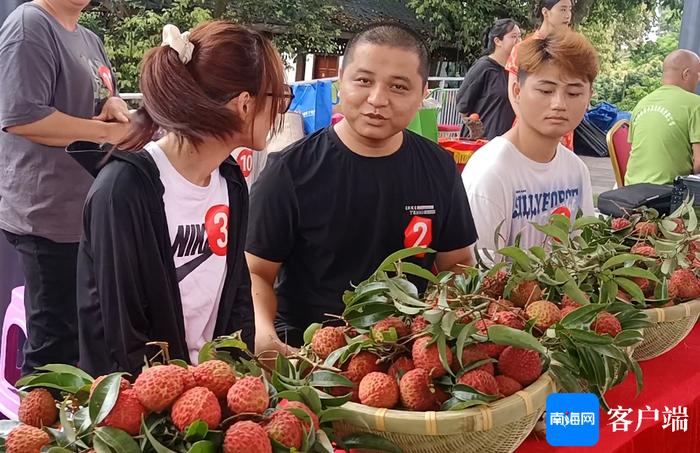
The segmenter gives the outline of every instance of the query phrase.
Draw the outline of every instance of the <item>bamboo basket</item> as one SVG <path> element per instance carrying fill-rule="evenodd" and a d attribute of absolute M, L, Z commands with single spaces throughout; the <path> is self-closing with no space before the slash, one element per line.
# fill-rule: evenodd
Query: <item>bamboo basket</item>
<path fill-rule="evenodd" d="M 647 309 L 643 311 L 654 325 L 644 329 L 642 342 L 635 347 L 633 358 L 639 361 L 648 360 L 659 356 L 670 350 L 683 340 L 693 328 L 700 315 L 700 299 L 696 299 L 669 307 Z"/>
<path fill-rule="evenodd" d="M 349 402 L 341 407 L 348 412 L 350 419 L 334 422 L 335 432 L 341 436 L 355 432 L 370 432 L 389 439 L 407 453 L 508 453 L 513 451 L 524 441 L 544 412 L 547 396 L 556 390 L 556 386 L 549 373 L 545 373 L 535 382 L 523 390 L 489 405 L 478 406 L 460 411 L 426 412 L 380 409 Z"/>

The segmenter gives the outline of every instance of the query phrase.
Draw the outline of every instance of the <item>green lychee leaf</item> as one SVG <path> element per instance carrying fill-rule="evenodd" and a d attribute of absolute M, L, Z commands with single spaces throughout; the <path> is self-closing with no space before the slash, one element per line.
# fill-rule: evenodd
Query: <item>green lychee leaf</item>
<path fill-rule="evenodd" d="M 333 407 L 334 408 L 329 408 L 322 411 L 319 418 L 320 423 L 323 424 L 330 423 L 335 421 L 351 419 L 355 414 L 343 408 Z"/>
<path fill-rule="evenodd" d="M 571 329 L 566 331 L 575 341 L 580 343 L 584 343 L 588 345 L 607 345 L 612 344 L 613 340 L 611 336 L 607 334 L 603 335 L 599 335 L 593 332 L 583 330 L 575 329 Z"/>
<path fill-rule="evenodd" d="M 310 383 L 315 387 L 352 387 L 353 383 L 348 379 L 340 374 L 329 371 L 322 370 L 312 373 Z"/>
<path fill-rule="evenodd" d="M 572 230 L 576 231 L 577 230 L 581 230 L 586 227 L 594 225 L 605 225 L 604 221 L 596 217 L 590 216 L 584 216 L 577 218 L 573 225 Z"/>
<path fill-rule="evenodd" d="M 305 344 L 310 344 L 312 341 L 314 334 L 323 326 L 319 323 L 312 323 L 312 324 L 308 326 L 303 335 L 303 340 Z"/>
<path fill-rule="evenodd" d="M 169 365 L 173 365 L 181 367 L 186 369 L 189 367 L 188 363 L 183 360 L 179 359 L 173 359 L 168 362 Z"/>
<path fill-rule="evenodd" d="M 452 392 L 453 397 L 462 401 L 469 401 L 476 400 L 481 401 L 486 403 L 494 401 L 500 397 L 497 395 L 489 395 L 478 391 L 470 386 L 463 384 L 458 384 L 453 387 Z"/>
<path fill-rule="evenodd" d="M 480 405 L 488 404 L 487 402 L 477 399 L 466 401 L 459 400 L 458 398 L 451 398 L 442 404 L 441 410 L 446 411 L 458 411 L 468 409 L 468 408 Z"/>
<path fill-rule="evenodd" d="M 152 434 L 151 429 L 146 425 L 145 420 L 142 420 L 142 427 L 141 432 L 144 433 L 148 442 L 155 451 L 157 453 L 177 453 L 160 443 Z M 138 445 L 136 452 L 140 452 Z M 133 437 L 129 439 L 133 441 Z"/>
<path fill-rule="evenodd" d="M 560 321 L 560 325 L 565 328 L 569 329 L 578 327 L 584 324 L 587 325 L 591 323 L 599 312 L 606 308 L 604 304 L 588 304 L 577 309 L 568 314 Z"/>
<path fill-rule="evenodd" d="M 441 363 L 445 370 L 451 375 L 453 375 L 451 368 L 447 359 L 447 352 L 448 346 L 446 343 L 446 339 L 443 333 L 437 337 L 436 341 L 438 349 L 439 357 Z"/>
<path fill-rule="evenodd" d="M 200 440 L 192 445 L 192 446 L 187 453 L 216 453 L 217 451 L 216 445 L 212 442 L 208 440 Z"/>
<path fill-rule="evenodd" d="M 77 435 L 75 427 L 73 424 L 73 420 L 69 420 L 68 411 L 69 400 L 64 400 L 61 404 L 59 411 L 59 419 L 67 440 L 72 444 L 77 440 Z"/>
<path fill-rule="evenodd" d="M 358 432 L 346 436 L 339 440 L 340 445 L 343 449 L 376 450 L 391 453 L 402 453 L 401 449 L 388 439 L 375 434 L 364 432 Z"/>
<path fill-rule="evenodd" d="M 316 437 L 317 441 L 314 445 L 314 451 L 318 453 L 334 453 L 334 449 L 332 444 L 327 434 L 322 430 L 316 430 Z"/>
<path fill-rule="evenodd" d="M 505 247 L 499 250 L 498 253 L 503 256 L 511 258 L 520 268 L 529 272 L 532 268 L 530 260 L 526 253 L 518 247 L 512 246 L 508 246 L 510 247 Z"/>
<path fill-rule="evenodd" d="M 73 451 L 62 447 L 57 447 L 56 446 L 49 448 L 47 451 L 47 453 L 73 453 Z"/>
<path fill-rule="evenodd" d="M 628 277 L 633 277 L 644 278 L 656 282 L 660 281 L 657 276 L 648 270 L 635 267 L 624 267 L 613 270 L 613 275 L 617 276 Z"/>
<path fill-rule="evenodd" d="M 322 403 L 320 398 L 318 394 L 315 390 L 310 387 L 302 387 L 299 391 L 302 396 L 303 396 L 304 402 L 313 412 L 317 414 L 321 412 L 322 408 Z"/>
<path fill-rule="evenodd" d="M 626 292 L 630 295 L 631 299 L 638 302 L 643 303 L 645 299 L 645 297 L 640 287 L 633 281 L 626 278 L 620 277 L 614 278 L 614 282 Z"/>
<path fill-rule="evenodd" d="M 205 439 L 208 433 L 208 426 L 205 422 L 201 420 L 197 420 L 192 423 L 187 429 L 185 433 L 185 440 L 192 442 L 194 442 Z"/>
<path fill-rule="evenodd" d="M 93 426 L 99 425 L 109 414 L 116 403 L 119 393 L 121 380 L 124 373 L 112 373 L 100 382 L 96 387 L 90 398 L 89 405 L 89 414 Z"/>
<path fill-rule="evenodd" d="M 140 453 L 141 450 L 135 440 L 127 433 L 119 429 L 111 427 L 100 427 L 95 430 L 95 438 L 103 442 L 104 444 L 109 446 L 110 450 L 116 453 Z"/>
<path fill-rule="evenodd" d="M 567 369 L 556 364 L 552 364 L 550 367 L 550 371 L 554 377 L 557 382 L 557 386 L 561 389 L 568 393 L 580 393 L 582 390 L 579 380 L 575 377 L 573 373 Z"/>
<path fill-rule="evenodd" d="M 408 262 L 403 262 L 401 265 L 402 272 L 419 277 L 433 284 L 437 284 L 439 280 L 436 275 L 420 266 L 416 264 Z"/>
<path fill-rule="evenodd" d="M 601 270 L 606 270 L 618 266 L 622 264 L 628 264 L 636 262 L 651 262 L 656 261 L 652 258 L 648 257 L 629 253 L 624 254 L 616 255 L 608 259 L 603 265 Z"/>
<path fill-rule="evenodd" d="M 74 394 L 80 391 L 85 385 L 85 380 L 82 378 L 70 373 L 64 373 L 50 372 L 46 373 L 27 375 L 16 382 L 15 386 L 23 390 L 28 388 L 41 387 L 57 389 L 69 393 Z"/>
<path fill-rule="evenodd" d="M 533 336 L 526 332 L 501 325 L 493 325 L 488 328 L 488 336 L 489 340 L 496 344 L 513 346 L 521 348 L 534 350 L 541 354 L 546 354 L 546 350 L 542 344 Z"/>
<path fill-rule="evenodd" d="M 643 336 L 641 332 L 637 330 L 624 330 L 617 335 L 614 339 L 615 346 L 620 347 L 628 347 L 633 346 L 639 343 L 643 340 Z"/>
<path fill-rule="evenodd" d="M 84 371 L 76 367 L 70 365 L 60 364 L 49 364 L 44 366 L 35 368 L 38 371 L 43 371 L 54 372 L 64 374 L 71 374 L 84 380 L 86 384 L 91 384 L 95 379 Z"/>
<path fill-rule="evenodd" d="M 403 249 L 393 253 L 384 259 L 375 272 L 376 275 L 380 272 L 392 272 L 395 268 L 395 264 L 400 261 L 410 257 L 427 253 L 435 253 L 435 250 L 424 247 L 414 247 Z"/>

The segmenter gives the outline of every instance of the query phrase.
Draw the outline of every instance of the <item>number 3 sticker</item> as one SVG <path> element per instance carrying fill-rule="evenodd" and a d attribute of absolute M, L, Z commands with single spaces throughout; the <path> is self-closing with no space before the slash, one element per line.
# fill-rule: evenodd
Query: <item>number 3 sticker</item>
<path fill-rule="evenodd" d="M 215 205 L 208 210 L 205 217 L 205 228 L 207 235 L 209 245 L 213 253 L 219 256 L 224 256 L 227 252 L 229 225 L 229 207 L 226 205 Z"/>
<path fill-rule="evenodd" d="M 404 232 L 404 245 L 406 248 L 415 247 L 429 247 L 432 241 L 432 219 L 419 216 L 414 216 L 409 223 Z"/>

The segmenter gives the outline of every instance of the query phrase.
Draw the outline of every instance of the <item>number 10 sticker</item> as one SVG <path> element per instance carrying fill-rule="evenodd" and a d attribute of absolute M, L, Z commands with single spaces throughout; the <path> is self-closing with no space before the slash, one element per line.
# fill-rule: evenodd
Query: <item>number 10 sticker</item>
<path fill-rule="evenodd" d="M 419 216 L 414 216 L 409 223 L 404 232 L 404 245 L 406 248 L 415 247 L 429 247 L 432 241 L 432 219 Z M 423 254 L 418 256 L 422 258 Z"/>

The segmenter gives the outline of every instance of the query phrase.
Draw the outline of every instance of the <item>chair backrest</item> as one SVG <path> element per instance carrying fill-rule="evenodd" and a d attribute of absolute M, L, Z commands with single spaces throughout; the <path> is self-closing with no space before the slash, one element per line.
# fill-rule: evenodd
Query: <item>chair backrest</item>
<path fill-rule="evenodd" d="M 623 187 L 628 162 L 631 150 L 631 145 L 629 142 L 629 121 L 624 118 L 613 125 L 611 129 L 608 131 L 606 139 L 614 173 L 618 187 Z"/>

